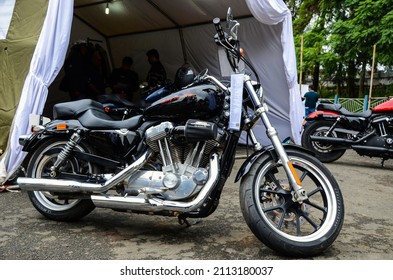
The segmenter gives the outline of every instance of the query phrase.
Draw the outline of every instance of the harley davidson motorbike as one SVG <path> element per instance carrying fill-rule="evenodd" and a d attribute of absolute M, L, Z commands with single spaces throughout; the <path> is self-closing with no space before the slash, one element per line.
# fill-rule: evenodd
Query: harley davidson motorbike
<path fill-rule="evenodd" d="M 303 147 L 292 144 L 283 144 L 267 116 L 267 106 L 263 101 L 263 93 L 260 84 L 252 82 L 249 75 L 242 73 L 239 112 L 241 117 L 238 129 L 229 126 L 232 88 L 226 86 L 206 71 L 197 74 L 191 85 L 154 102 L 140 114 L 124 120 L 115 121 L 102 110 L 102 105 L 91 100 L 83 100 L 58 104 L 54 108 L 54 120 L 44 125 L 33 126 L 32 135 L 20 136 L 20 142 L 27 154 L 26 176 L 16 179 L 21 189 L 26 191 L 34 207 L 47 218 L 59 221 L 71 221 L 79 219 L 90 213 L 96 207 L 139 213 L 171 216 L 176 217 L 181 224 L 189 224 L 188 218 L 201 218 L 209 216 L 216 210 L 235 161 L 236 148 L 243 130 L 247 132 L 256 151 L 244 161 L 234 181 L 240 181 L 240 205 L 245 220 L 251 230 L 259 240 L 272 249 L 284 255 L 295 257 L 307 257 L 320 254 L 332 244 L 339 234 L 344 220 L 344 202 L 338 183 L 326 167 Z M 216 30 L 215 41 L 219 46 L 224 47 L 234 71 L 238 72 L 238 61 L 243 60 L 252 70 L 252 66 L 241 53 L 237 33 L 239 24 L 228 11 L 228 31 L 224 33 L 218 17 L 213 20 Z M 261 118 L 272 145 L 263 147 L 258 143 L 252 128 Z"/>
<path fill-rule="evenodd" d="M 353 113 L 347 110 L 339 104 L 326 104 L 322 103 L 318 106 L 317 111 L 310 114 L 305 120 L 307 122 L 303 132 L 301 141 L 303 146 L 313 151 L 316 157 L 325 163 L 334 161 L 338 159 L 349 149 L 356 151 L 360 156 L 378 157 L 382 159 L 382 166 L 385 160 L 393 158 L 393 98 L 381 104 L 370 110 L 359 113 Z"/>

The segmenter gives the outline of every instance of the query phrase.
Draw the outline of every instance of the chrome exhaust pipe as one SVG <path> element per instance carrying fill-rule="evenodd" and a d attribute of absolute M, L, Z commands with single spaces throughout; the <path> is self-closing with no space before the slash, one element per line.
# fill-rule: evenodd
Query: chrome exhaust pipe
<path fill-rule="evenodd" d="M 209 196 L 219 177 L 219 170 L 218 155 L 214 154 L 210 160 L 210 167 L 209 178 L 206 183 L 205 186 L 194 200 L 190 202 L 167 201 L 156 198 L 140 197 L 142 196 L 134 197 L 121 197 L 105 195 L 92 195 L 91 198 L 93 202 L 97 207 L 124 210 L 144 211 L 153 212 L 157 212 L 165 210 L 170 211 L 174 211 L 187 212 L 194 211 L 201 207 L 205 200 Z"/>
<path fill-rule="evenodd" d="M 132 175 L 142 167 L 148 160 L 153 153 L 149 150 L 129 166 L 106 181 L 105 183 L 101 184 L 85 183 L 72 180 L 51 179 L 19 177 L 17 180 L 17 184 L 18 184 L 21 190 L 34 191 L 66 192 L 95 192 L 97 193 L 106 191 L 118 184 Z"/>

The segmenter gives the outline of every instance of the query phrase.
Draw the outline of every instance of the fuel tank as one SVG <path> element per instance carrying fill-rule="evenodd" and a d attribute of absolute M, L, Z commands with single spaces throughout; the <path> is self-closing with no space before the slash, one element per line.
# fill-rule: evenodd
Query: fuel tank
<path fill-rule="evenodd" d="M 393 112 L 393 99 L 391 99 L 383 103 L 378 105 L 372 110 L 374 114 L 375 113 L 382 113 Z"/>
<path fill-rule="evenodd" d="M 217 115 L 221 111 L 223 102 L 223 97 L 220 97 L 216 87 L 209 85 L 200 85 L 198 86 L 192 87 L 173 93 L 158 100 L 153 103 L 145 109 L 144 116 L 148 119 L 163 119 L 177 121 L 184 121 L 191 118 L 205 120 Z"/>

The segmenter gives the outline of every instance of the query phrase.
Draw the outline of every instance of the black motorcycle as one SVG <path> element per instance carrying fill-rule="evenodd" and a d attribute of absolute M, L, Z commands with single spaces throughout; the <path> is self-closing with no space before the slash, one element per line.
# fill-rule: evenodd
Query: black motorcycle
<path fill-rule="evenodd" d="M 347 110 L 340 104 L 326 104 L 322 103 L 318 106 L 317 111 L 312 113 L 305 119 L 304 130 L 302 134 L 302 145 L 314 152 L 317 158 L 326 163 L 335 161 L 341 157 L 348 149 L 352 149 L 362 156 L 377 157 L 382 158 L 382 166 L 385 160 L 393 158 L 393 98 L 377 106 L 371 110 L 358 113 L 354 113 Z"/>
<path fill-rule="evenodd" d="M 211 215 L 219 205 L 220 197 L 234 164 L 237 147 L 242 130 L 247 132 L 256 151 L 244 161 L 234 181 L 240 181 L 240 203 L 244 218 L 253 233 L 266 245 L 282 254 L 297 257 L 307 257 L 319 254 L 328 248 L 338 236 L 344 220 L 344 201 L 337 182 L 327 168 L 304 148 L 291 144 L 282 144 L 275 129 L 267 117 L 267 110 L 258 81 L 254 84 L 247 74 L 241 75 L 240 108 L 237 112 L 241 116 L 238 128 L 229 125 L 233 102 L 230 89 L 206 70 L 197 75 L 193 83 L 185 88 L 160 99 L 144 109 L 143 113 L 121 121 L 114 121 L 104 111 L 100 103 L 90 100 L 84 100 L 59 104 L 54 107 L 54 120 L 43 126 L 35 126 L 31 135 L 20 137 L 20 143 L 27 154 L 26 165 L 27 176 L 18 178 L 17 182 L 22 190 L 26 190 L 33 205 L 45 217 L 59 221 L 71 221 L 79 219 L 88 214 L 96 207 L 101 207 L 137 213 L 172 216 L 177 218 L 181 224 L 188 224 L 187 218 L 202 218 Z M 243 60 L 252 71 L 252 66 L 241 53 L 237 36 L 238 24 L 228 11 L 229 33 L 224 33 L 218 18 L 213 21 L 217 31 L 215 38 L 217 44 L 226 49 L 228 59 L 237 74 L 239 60 Z M 261 118 L 272 146 L 263 147 L 258 143 L 252 129 Z"/>

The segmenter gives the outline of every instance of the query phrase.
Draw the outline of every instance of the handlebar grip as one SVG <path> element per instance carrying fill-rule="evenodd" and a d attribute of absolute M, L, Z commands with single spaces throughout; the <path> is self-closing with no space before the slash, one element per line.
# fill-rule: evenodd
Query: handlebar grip
<path fill-rule="evenodd" d="M 215 27 L 220 40 L 226 39 L 225 38 L 224 32 L 220 23 L 220 18 L 217 17 L 213 19 L 213 23 Z"/>

